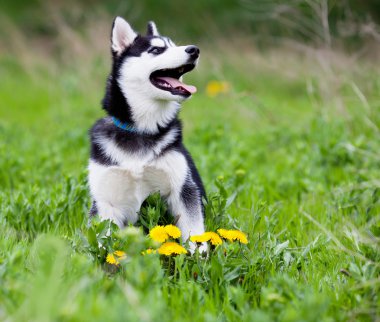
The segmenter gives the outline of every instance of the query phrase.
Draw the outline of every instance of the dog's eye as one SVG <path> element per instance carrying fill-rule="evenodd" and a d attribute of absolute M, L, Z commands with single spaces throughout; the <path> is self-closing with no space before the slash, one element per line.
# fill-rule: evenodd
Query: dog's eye
<path fill-rule="evenodd" d="M 157 55 L 162 53 L 165 49 L 164 47 L 151 47 L 148 51 L 148 53 L 151 53 Z"/>

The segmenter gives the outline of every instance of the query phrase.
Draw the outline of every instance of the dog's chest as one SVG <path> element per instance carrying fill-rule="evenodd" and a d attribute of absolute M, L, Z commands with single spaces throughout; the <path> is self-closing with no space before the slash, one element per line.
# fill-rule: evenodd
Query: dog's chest
<path fill-rule="evenodd" d="M 169 195 L 173 189 L 180 189 L 186 178 L 187 170 L 187 164 L 185 158 L 181 153 L 174 151 L 169 151 L 162 155 L 157 155 L 156 151 L 152 149 L 143 153 L 129 153 L 119 148 L 114 144 L 110 142 L 103 142 L 104 152 L 118 165 L 102 165 L 90 160 L 89 171 L 89 180 L 91 192 L 96 199 L 105 201 L 115 205 L 134 205 L 137 209 L 148 195 L 154 192 L 159 192 L 164 196 Z"/>
<path fill-rule="evenodd" d="M 119 166 L 109 168 L 109 170 L 117 175 L 121 174 L 124 179 L 122 184 L 127 186 L 136 193 L 141 195 L 144 199 L 152 192 L 160 191 L 162 195 L 167 195 L 170 190 L 170 171 L 169 167 L 165 165 L 165 155 L 158 158 L 155 157 L 154 153 L 151 152 L 144 155 L 129 155 L 121 162 Z M 128 192 L 132 194 L 132 191 Z"/>

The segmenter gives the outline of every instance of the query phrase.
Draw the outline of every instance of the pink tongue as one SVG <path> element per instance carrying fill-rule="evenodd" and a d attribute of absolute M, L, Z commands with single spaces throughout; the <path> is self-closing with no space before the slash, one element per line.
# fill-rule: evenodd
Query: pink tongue
<path fill-rule="evenodd" d="M 170 84 L 173 88 L 181 87 L 192 94 L 196 92 L 197 90 L 198 89 L 194 86 L 185 84 L 181 82 L 177 79 L 169 77 L 159 77 L 159 79 L 163 80 Z"/>

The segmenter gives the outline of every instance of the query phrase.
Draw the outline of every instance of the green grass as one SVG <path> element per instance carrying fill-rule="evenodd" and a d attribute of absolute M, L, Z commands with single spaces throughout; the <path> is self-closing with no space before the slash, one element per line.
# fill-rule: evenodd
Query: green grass
<path fill-rule="evenodd" d="M 243 49 L 237 53 L 222 44 L 202 45 L 202 60 L 198 69 L 186 78 L 200 90 L 184 107 L 181 114 L 185 128 L 185 142 L 195 159 L 208 193 L 206 227 L 214 232 L 219 227 L 240 229 L 249 235 L 248 246 L 226 244 L 213 251 L 207 259 L 182 255 L 170 260 L 155 255 L 142 256 L 141 251 L 152 245 L 145 232 L 158 222 L 170 222 L 165 205 L 157 196 L 150 197 L 141 210 L 143 219 L 137 230 L 131 228 L 121 231 L 111 226 L 111 236 L 106 235 L 110 223 L 95 222 L 87 228 L 89 197 L 86 180 L 89 146 L 87 130 L 96 119 L 104 115 L 99 106 L 109 65 L 106 46 L 87 55 L 78 54 L 75 61 L 62 53 L 57 60 L 40 57 L 37 49 L 25 50 L 15 55 L 5 52 L 0 57 L 0 157 L 0 223 L 2 227 L 0 238 L 0 321 L 167 321 L 375 321 L 379 321 L 380 263 L 380 153 L 380 85 L 377 65 L 369 61 L 350 65 L 343 53 L 332 53 L 325 57 L 333 72 L 323 70 L 314 56 L 297 53 L 284 48 L 258 53 L 251 44 L 235 42 L 234 47 Z M 205 89 L 209 80 L 228 81 L 231 88 L 227 94 L 209 98 Z M 117 249 L 123 249 L 128 255 L 118 269 L 105 264 L 106 253 Z"/>

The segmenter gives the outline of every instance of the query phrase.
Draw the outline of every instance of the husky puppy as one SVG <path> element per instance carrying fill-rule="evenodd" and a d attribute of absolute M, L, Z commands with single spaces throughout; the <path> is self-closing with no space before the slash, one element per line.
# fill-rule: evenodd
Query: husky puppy
<path fill-rule="evenodd" d="M 108 116 L 97 121 L 90 131 L 91 153 L 89 164 L 89 186 L 93 202 L 89 215 L 98 214 L 102 220 L 111 219 L 121 228 L 128 224 L 136 223 L 142 202 L 151 194 L 158 191 L 167 202 L 171 212 L 177 219 L 176 225 L 182 230 L 183 240 L 187 240 L 190 235 L 202 234 L 204 230 L 204 208 L 202 200 L 206 196 L 203 184 L 192 159 L 182 142 L 182 127 L 177 117 L 181 103 L 196 92 L 196 87 L 182 83 L 182 76 L 196 67 L 200 51 L 195 45 L 177 46 L 169 38 L 161 36 L 153 22 L 149 22 L 146 35 L 137 34 L 123 18 L 118 17 L 114 20 L 111 36 L 112 69 L 107 81 L 106 92 L 103 102 L 103 107 Z"/>

